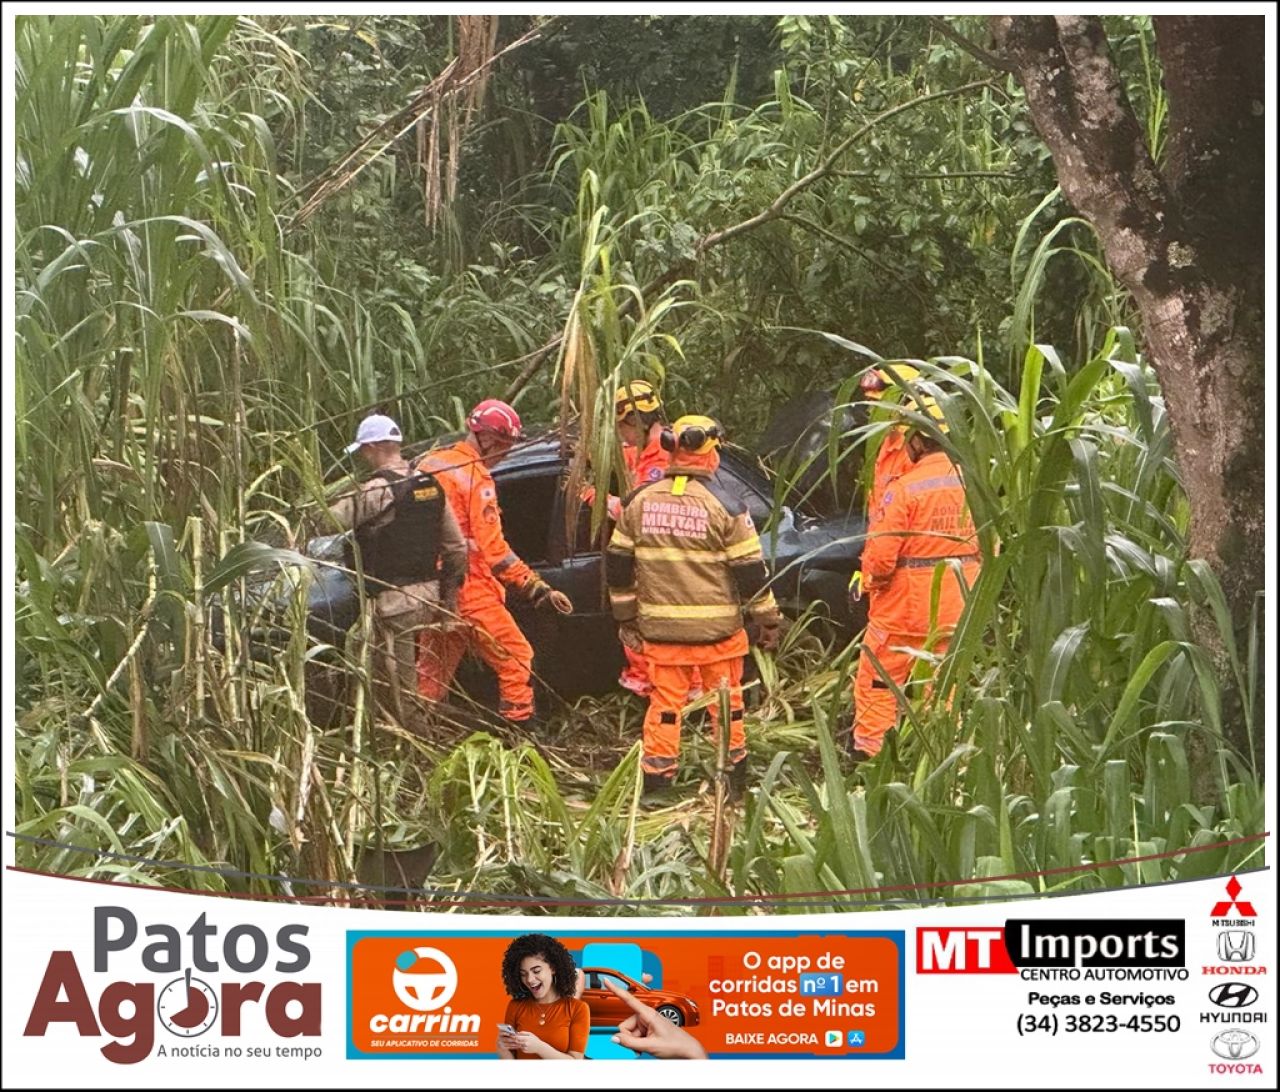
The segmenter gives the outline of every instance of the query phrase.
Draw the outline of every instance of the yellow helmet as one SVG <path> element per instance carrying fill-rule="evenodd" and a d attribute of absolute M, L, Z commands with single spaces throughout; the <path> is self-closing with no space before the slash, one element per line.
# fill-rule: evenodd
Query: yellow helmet
<path fill-rule="evenodd" d="M 866 400 L 879 401 L 887 390 L 895 389 L 895 379 L 900 383 L 912 383 L 920 377 L 920 371 L 913 366 L 902 362 L 889 362 L 878 368 L 872 369 L 865 373 L 860 381 L 860 387 Z"/>
<path fill-rule="evenodd" d="M 718 448 L 723 438 L 723 432 L 718 423 L 709 417 L 701 415 L 687 415 L 680 418 L 669 429 L 664 429 L 660 437 L 660 442 L 663 449 L 674 453 L 677 449 L 692 454 L 707 454 Z"/>
<path fill-rule="evenodd" d="M 919 398 L 919 405 L 915 399 L 907 399 L 903 405 L 904 410 L 925 414 L 932 418 L 939 432 L 945 434 L 949 433 L 949 425 L 946 420 L 941 407 L 932 396 L 922 394 Z"/>
<path fill-rule="evenodd" d="M 631 380 L 616 391 L 614 400 L 615 408 L 615 420 L 620 421 L 632 412 L 650 413 L 659 411 L 662 406 L 661 400 L 651 384 L 643 380 Z"/>

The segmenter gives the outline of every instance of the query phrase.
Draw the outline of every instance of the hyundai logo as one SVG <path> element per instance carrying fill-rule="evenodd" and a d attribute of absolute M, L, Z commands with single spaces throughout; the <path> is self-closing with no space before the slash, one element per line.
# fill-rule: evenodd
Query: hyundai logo
<path fill-rule="evenodd" d="M 1217 947 L 1219 958 L 1224 962 L 1248 962 L 1253 960 L 1255 948 L 1254 934 L 1247 930 L 1228 930 L 1219 934 L 1217 941 Z"/>
<path fill-rule="evenodd" d="M 1212 1051 L 1220 1057 L 1232 1061 L 1244 1060 L 1252 1056 L 1259 1050 L 1260 1044 L 1257 1038 L 1249 1033 L 1237 1028 L 1230 1028 L 1216 1035 L 1211 1042 Z"/>
<path fill-rule="evenodd" d="M 1214 1005 L 1224 1008 L 1243 1008 L 1251 1005 L 1258 999 L 1258 992 L 1253 986 L 1241 983 L 1224 983 L 1213 988 L 1209 994 L 1209 999 Z"/>

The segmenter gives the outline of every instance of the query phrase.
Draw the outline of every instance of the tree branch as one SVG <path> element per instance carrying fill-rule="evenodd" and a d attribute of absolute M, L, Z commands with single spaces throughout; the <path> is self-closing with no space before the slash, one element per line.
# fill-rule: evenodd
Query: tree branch
<path fill-rule="evenodd" d="M 1000 72 L 1012 73 L 1015 69 L 1008 61 L 984 49 L 957 32 L 947 24 L 944 18 L 939 16 L 931 16 L 927 18 L 931 27 L 982 63 Z"/>
<path fill-rule="evenodd" d="M 1069 16 L 998 16 L 991 19 L 993 34 L 1017 71 L 1035 124 L 1052 153 L 1064 195 L 1100 232 L 1111 268 L 1131 291 L 1139 291 L 1157 265 L 1169 272 L 1166 249 L 1179 235 L 1165 184 L 1152 159 L 1113 62 L 1099 17 Z"/>
<path fill-rule="evenodd" d="M 1029 176 L 1021 172 L 986 170 L 972 170 L 968 171 L 944 171 L 903 173 L 894 177 L 910 180 L 940 180 L 982 178 L 1014 180 L 1026 180 Z M 867 170 L 832 170 L 832 177 L 875 179 L 878 172 Z"/>
<path fill-rule="evenodd" d="M 788 187 L 763 211 L 743 222 L 704 236 L 695 246 L 699 256 L 706 250 L 723 243 L 745 232 L 779 217 L 789 202 L 800 193 L 831 173 L 838 159 L 854 144 L 882 122 L 891 117 L 928 102 L 965 93 L 992 84 L 992 80 L 988 79 L 918 97 L 897 105 L 877 115 L 838 145 L 819 166 Z"/>
<path fill-rule="evenodd" d="M 489 70 L 504 56 L 541 37 L 559 16 L 552 16 L 540 25 L 534 27 L 460 79 L 453 80 L 453 72 L 457 65 L 457 57 L 402 109 L 377 127 L 339 160 L 328 167 L 299 189 L 299 196 L 310 193 L 302 206 L 289 222 L 290 230 L 304 224 L 326 200 L 346 187 L 400 138 L 439 105 L 444 97 L 455 95 L 479 81 L 488 78 Z M 370 149 L 385 137 L 385 142 L 370 154 Z"/>
<path fill-rule="evenodd" d="M 815 169 L 788 187 L 762 212 L 736 225 L 704 235 L 694 246 L 695 254 L 699 258 L 708 250 L 763 224 L 781 217 L 792 199 L 821 179 L 833 174 L 836 162 L 852 145 L 885 120 L 927 102 L 966 93 L 993 83 L 992 78 L 918 97 L 882 112 L 840 143 Z M 562 339 L 562 334 L 528 356 L 529 363 L 504 393 L 504 400 L 509 401 L 524 388 Z M 689 271 L 694 263 L 686 261 L 678 263 L 656 280 L 641 289 L 640 296 L 645 297 L 670 285 Z M 629 297 L 620 308 L 619 315 L 627 314 L 636 298 Z"/>
<path fill-rule="evenodd" d="M 839 246 L 847 249 L 895 280 L 915 296 L 922 305 L 928 306 L 929 300 L 895 269 L 871 255 L 848 239 L 813 221 L 799 215 L 787 213 L 781 217 L 782 221 L 793 223 L 825 238 Z"/>

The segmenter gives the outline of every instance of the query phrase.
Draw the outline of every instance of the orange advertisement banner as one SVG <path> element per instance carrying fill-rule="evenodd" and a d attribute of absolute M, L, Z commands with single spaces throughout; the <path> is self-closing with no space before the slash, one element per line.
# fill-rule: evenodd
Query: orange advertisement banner
<path fill-rule="evenodd" d="M 710 1057 L 904 1057 L 904 941 L 902 932 L 707 932 L 692 934 L 581 931 L 528 934 L 509 932 L 449 933 L 426 931 L 418 933 L 348 932 L 348 1058 L 359 1059 L 399 1057 L 576 1057 L 703 1056 L 697 1053 L 664 1055 L 664 1050 L 701 1050 Z M 636 1036 L 669 1030 L 659 1017 L 681 1030 L 673 1049 L 651 1037 L 634 1050 Z"/>

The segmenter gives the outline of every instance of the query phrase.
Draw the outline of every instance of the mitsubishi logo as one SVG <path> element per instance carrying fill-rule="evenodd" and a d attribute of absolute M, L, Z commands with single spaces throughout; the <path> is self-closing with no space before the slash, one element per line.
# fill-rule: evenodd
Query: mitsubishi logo
<path fill-rule="evenodd" d="M 1233 908 L 1242 917 L 1256 917 L 1256 912 L 1250 902 L 1237 900 L 1242 888 L 1236 877 L 1232 876 L 1226 886 L 1226 891 L 1229 897 L 1228 901 L 1221 901 L 1215 904 L 1211 912 L 1211 917 L 1217 918 L 1229 916 Z"/>

